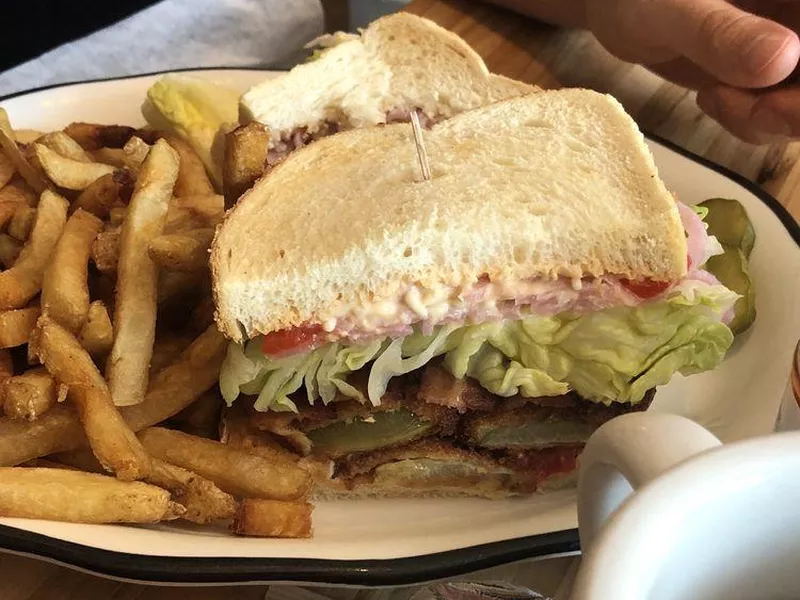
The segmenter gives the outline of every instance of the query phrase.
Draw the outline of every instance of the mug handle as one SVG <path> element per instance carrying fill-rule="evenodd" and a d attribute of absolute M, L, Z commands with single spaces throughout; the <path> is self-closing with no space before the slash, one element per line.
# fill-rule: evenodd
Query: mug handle
<path fill-rule="evenodd" d="M 591 436 L 581 456 L 578 485 L 578 511 L 579 533 L 582 551 L 585 553 L 610 517 L 635 490 L 688 458 L 721 445 L 720 440 L 701 426 L 686 418 L 674 414 L 642 412 L 623 415 L 604 424 Z"/>

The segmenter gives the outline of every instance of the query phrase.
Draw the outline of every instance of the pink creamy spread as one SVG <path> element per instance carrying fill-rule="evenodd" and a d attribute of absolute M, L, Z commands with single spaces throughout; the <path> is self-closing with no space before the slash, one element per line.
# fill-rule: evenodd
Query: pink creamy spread
<path fill-rule="evenodd" d="M 419 326 L 424 333 L 430 333 L 436 325 L 465 322 L 478 323 L 509 319 L 516 320 L 531 315 L 549 316 L 565 312 L 583 314 L 618 306 L 636 306 L 664 298 L 673 286 L 660 287 L 650 294 L 642 294 L 638 288 L 616 278 L 608 276 L 594 279 L 572 280 L 564 278 L 553 280 L 490 281 L 487 277 L 465 286 L 440 286 L 435 289 L 423 289 L 415 285 L 408 286 L 393 297 L 350 308 L 341 314 L 323 321 L 321 328 L 328 341 L 345 338 L 352 341 L 381 337 L 400 337 L 410 334 L 413 326 Z M 714 276 L 697 266 L 705 263 L 710 240 L 704 225 L 696 213 L 685 205 L 677 203 L 687 237 L 689 271 L 684 281 L 696 281 L 712 284 L 719 284 Z"/>

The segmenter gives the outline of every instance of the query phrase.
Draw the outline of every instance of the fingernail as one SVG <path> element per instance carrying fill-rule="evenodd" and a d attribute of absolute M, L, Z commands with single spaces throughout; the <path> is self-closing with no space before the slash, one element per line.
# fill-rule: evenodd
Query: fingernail
<path fill-rule="evenodd" d="M 750 39 L 743 48 L 746 63 L 745 67 L 751 73 L 759 76 L 763 74 L 768 65 L 772 64 L 778 55 L 787 44 L 789 40 L 787 31 L 760 34 Z"/>
<path fill-rule="evenodd" d="M 776 136 L 790 136 L 793 131 L 786 120 L 776 112 L 768 109 L 758 109 L 752 114 L 751 122 L 752 128 L 764 133 Z"/>

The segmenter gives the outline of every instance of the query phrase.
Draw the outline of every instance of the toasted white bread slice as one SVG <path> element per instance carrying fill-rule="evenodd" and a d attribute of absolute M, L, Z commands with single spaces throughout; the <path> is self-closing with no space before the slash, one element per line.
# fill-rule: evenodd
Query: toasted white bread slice
<path fill-rule="evenodd" d="M 495 101 L 536 91 L 537 87 L 489 73 L 480 56 L 461 38 L 426 19 L 405 13 L 397 13 L 374 21 L 363 33 L 326 50 L 317 60 L 297 66 L 284 75 L 263 82 L 250 89 L 240 98 L 240 122 L 245 123 L 255 120 L 269 127 L 273 143 L 295 130 L 304 126 L 312 135 L 325 123 L 336 123 L 340 130 L 386 123 L 386 113 L 398 109 L 404 111 L 420 109 L 429 117 L 439 120 Z"/>
<path fill-rule="evenodd" d="M 614 98 L 587 90 L 573 89 L 535 93 L 476 109 L 439 123 L 423 134 L 433 174 L 431 181 L 422 181 L 410 124 L 398 124 L 339 133 L 296 151 L 245 194 L 217 231 L 211 257 L 218 325 L 223 333 L 236 340 L 312 322 L 318 323 L 353 306 L 395 296 L 412 283 L 431 290 L 440 284 L 467 285 L 487 273 L 493 280 L 614 275 L 636 280 L 673 281 L 685 276 L 687 247 L 675 201 L 659 178 L 652 157 L 635 123 Z"/>

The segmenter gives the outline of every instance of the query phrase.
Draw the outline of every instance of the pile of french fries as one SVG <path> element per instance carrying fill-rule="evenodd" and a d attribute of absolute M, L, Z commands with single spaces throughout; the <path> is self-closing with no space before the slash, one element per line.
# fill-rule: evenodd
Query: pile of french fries
<path fill-rule="evenodd" d="M 235 534 L 276 537 L 310 537 L 311 531 L 310 477 L 294 455 L 274 444 L 262 443 L 243 410 L 224 408 L 216 384 L 228 344 L 214 326 L 207 252 L 224 210 L 223 196 L 217 195 L 198 155 L 181 139 L 157 131 L 120 126 L 77 123 L 55 132 L 15 131 L 0 108 L 0 318 L 0 510 L 0 516 L 94 523 L 153 523 L 178 519 L 204 524 L 227 522 Z"/>

